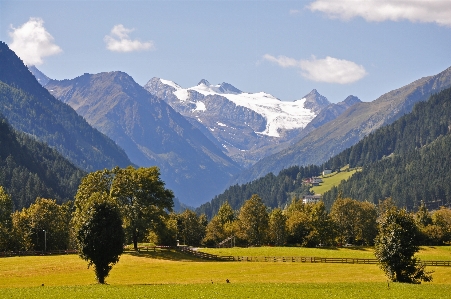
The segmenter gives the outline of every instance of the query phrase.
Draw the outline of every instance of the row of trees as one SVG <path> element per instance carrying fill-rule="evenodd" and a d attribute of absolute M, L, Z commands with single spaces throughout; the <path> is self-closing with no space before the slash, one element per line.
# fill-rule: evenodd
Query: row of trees
<path fill-rule="evenodd" d="M 215 247 L 228 238 L 233 237 L 234 244 L 242 246 L 285 245 L 314 247 L 318 246 L 351 244 L 358 245 L 373 245 L 378 231 L 378 221 L 385 210 L 395 207 L 393 199 L 386 200 L 377 205 L 348 198 L 338 198 L 328 213 L 323 202 L 312 204 L 303 204 L 301 200 L 295 199 L 284 209 L 268 209 L 257 194 L 250 197 L 237 212 L 227 202 L 222 205 L 216 215 L 209 221 L 205 215 L 198 215 L 189 209 L 181 213 L 169 212 L 171 195 L 169 190 L 161 188 L 162 194 L 149 197 L 145 200 L 132 193 L 142 189 L 130 185 L 138 179 L 131 180 L 131 173 L 137 174 L 143 170 L 129 168 L 120 170 L 95 172 L 87 176 L 81 185 L 75 201 L 59 205 L 55 200 L 39 198 L 30 207 L 11 213 L 12 205 L 10 198 L 0 186 L 0 250 L 44 250 L 44 245 L 49 250 L 76 248 L 76 233 L 85 222 L 89 210 L 95 203 L 108 202 L 117 207 L 120 212 L 127 243 L 133 243 L 136 250 L 139 242 L 149 242 L 160 245 L 173 245 L 180 244 Z M 427 245 L 441 245 L 451 241 L 451 209 L 443 208 L 430 212 L 422 204 L 416 213 L 411 213 L 418 231 L 418 244 Z M 102 185 L 111 193 L 102 192 L 97 188 Z M 120 197 L 117 188 L 122 184 Z"/>
<path fill-rule="evenodd" d="M 378 221 L 385 211 L 395 207 L 394 201 L 390 199 L 384 201 L 377 205 L 367 202 L 362 202 L 348 198 L 338 198 L 332 206 L 330 212 L 327 211 L 323 202 L 312 204 L 303 204 L 301 200 L 294 199 L 290 205 L 284 210 L 277 208 L 269 211 L 257 195 L 253 195 L 241 208 L 238 213 L 234 213 L 228 202 L 222 205 L 217 215 L 213 217 L 206 227 L 206 234 L 202 244 L 210 246 L 216 246 L 223 240 L 230 236 L 235 236 L 239 245 L 258 246 L 264 244 L 269 244 L 278 246 L 285 245 L 295 245 L 311 247 L 316 246 L 353 244 L 358 245 L 374 245 L 374 241 L 378 232 Z M 414 217 L 418 234 L 418 244 L 429 245 L 440 245 L 451 241 L 451 209 L 442 208 L 430 213 L 423 204 L 416 213 L 410 213 Z"/>

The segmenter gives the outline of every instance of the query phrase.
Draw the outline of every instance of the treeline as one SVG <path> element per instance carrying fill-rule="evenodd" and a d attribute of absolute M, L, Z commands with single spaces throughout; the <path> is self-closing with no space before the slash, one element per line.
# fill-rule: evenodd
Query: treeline
<path fill-rule="evenodd" d="M 103 202 L 107 202 L 118 207 L 123 219 L 123 228 L 126 235 L 127 244 L 134 243 L 136 250 L 138 242 L 149 242 L 156 245 L 182 245 L 215 247 L 220 246 L 301 246 L 310 247 L 358 245 L 374 245 L 374 241 L 379 229 L 378 222 L 387 211 L 397 208 L 393 200 L 388 199 L 377 205 L 348 198 L 337 198 L 328 213 L 322 201 L 312 204 L 305 204 L 295 199 L 285 208 L 269 209 L 258 195 L 253 195 L 237 210 L 233 210 L 227 202 L 222 204 L 217 214 L 208 222 L 205 215 L 197 215 L 194 211 L 186 210 L 181 213 L 168 213 L 162 208 L 170 204 L 170 192 L 160 198 L 154 197 L 154 204 L 144 198 L 137 200 L 140 195 L 139 189 L 115 189 L 114 185 L 131 184 L 120 178 L 112 184 L 111 195 L 95 192 L 88 196 L 90 190 L 107 187 L 100 180 L 126 175 L 139 171 L 148 173 L 148 169 L 140 170 L 128 169 L 116 170 L 112 177 L 112 172 L 97 172 L 89 177 L 79 189 L 76 200 L 60 205 L 54 200 L 38 198 L 30 207 L 11 213 L 12 201 L 9 195 L 0 186 L 0 251 L 9 250 L 52 250 L 77 248 L 75 236 L 78 228 L 85 218 L 90 206 Z M 431 212 L 423 205 L 415 212 L 406 212 L 415 220 L 414 243 L 418 245 L 443 245 L 451 242 L 451 209 L 443 208 Z M 136 191 L 135 204 L 128 196 Z M 142 178 L 130 183 L 138 183 Z M 142 213 L 134 213 L 139 209 Z"/>
<path fill-rule="evenodd" d="M 349 163 L 353 165 L 363 165 L 362 171 L 355 174 L 349 179 L 323 195 L 323 199 L 329 208 L 339 193 L 346 197 L 374 202 L 380 199 L 389 197 L 393 198 L 398 206 L 414 210 L 423 201 L 428 208 L 435 209 L 443 205 L 450 206 L 451 202 L 451 147 L 451 89 L 446 89 L 438 94 L 434 95 L 426 102 L 418 103 L 411 114 L 406 115 L 391 125 L 381 128 L 354 146 L 330 160 L 326 165 L 340 165 L 340 163 Z"/>
<path fill-rule="evenodd" d="M 13 199 L 13 210 L 19 210 L 24 207 L 28 207 L 35 201 L 37 197 L 50 198 L 54 199 L 59 203 L 73 199 L 82 178 L 86 173 L 76 167 L 60 155 L 57 151 L 50 148 L 45 144 L 37 141 L 25 133 L 20 133 L 11 128 L 7 121 L 0 115 L 0 186 L 4 187 L 7 193 L 11 195 Z"/>
<path fill-rule="evenodd" d="M 250 198 L 253 194 L 257 194 L 261 197 L 264 204 L 270 208 L 282 207 L 289 203 L 294 196 L 300 197 L 309 193 L 309 187 L 302 184 L 302 179 L 314 176 L 318 176 L 321 172 L 323 168 L 313 165 L 308 166 L 295 166 L 282 170 L 277 176 L 271 173 L 263 177 L 248 183 L 240 185 L 237 184 L 230 187 L 221 194 L 216 196 L 210 201 L 200 206 L 196 211 L 199 215 L 204 213 L 210 219 L 216 214 L 223 203 L 228 202 L 233 209 L 239 209 L 247 198 Z"/>
<path fill-rule="evenodd" d="M 222 242 L 229 237 L 234 237 L 234 244 L 244 246 L 259 246 L 265 244 L 279 246 L 287 245 L 312 247 L 319 246 L 344 246 L 348 244 L 359 245 L 374 245 L 374 241 L 378 231 L 378 221 L 388 210 L 397 209 L 394 202 L 390 199 L 383 201 L 378 205 L 372 203 L 359 201 L 348 198 L 338 198 L 333 204 L 330 212 L 327 211 L 322 201 L 312 204 L 305 204 L 300 200 L 293 200 L 291 204 L 284 209 L 275 208 L 268 213 L 268 209 L 257 195 L 253 195 L 250 199 L 245 202 L 238 212 L 233 211 L 228 203 L 223 204 L 218 213 L 209 223 L 206 228 L 206 234 L 202 244 L 209 246 L 228 246 L 231 242 Z M 408 214 L 415 219 L 416 227 L 414 242 L 419 245 L 442 245 L 451 241 L 451 210 L 444 208 L 430 213 L 423 204 L 417 212 Z"/>

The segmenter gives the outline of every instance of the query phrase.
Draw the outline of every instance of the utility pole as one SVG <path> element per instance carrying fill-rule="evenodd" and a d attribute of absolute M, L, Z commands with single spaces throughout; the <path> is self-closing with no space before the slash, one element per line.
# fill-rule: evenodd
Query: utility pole
<path fill-rule="evenodd" d="M 45 235 L 45 250 L 44 250 L 46 253 L 46 230 L 43 230 Z"/>

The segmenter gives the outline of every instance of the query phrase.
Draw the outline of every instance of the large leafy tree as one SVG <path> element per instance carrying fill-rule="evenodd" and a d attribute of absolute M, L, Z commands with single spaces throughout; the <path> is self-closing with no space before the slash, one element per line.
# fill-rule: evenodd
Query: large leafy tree
<path fill-rule="evenodd" d="M 335 236 L 335 226 L 322 201 L 315 203 L 304 204 L 301 200 L 293 200 L 292 204 L 287 209 L 287 215 L 288 242 L 294 244 L 298 244 L 309 247 L 317 246 L 320 244 L 324 244 L 331 245 Z"/>
<path fill-rule="evenodd" d="M 221 242 L 230 237 L 234 236 L 235 232 L 235 227 L 234 223 L 236 219 L 235 213 L 229 203 L 225 202 L 219 209 L 218 214 L 214 216 L 208 224 L 206 228 L 206 235 L 203 241 L 203 243 L 209 246 L 217 245 Z"/>
<path fill-rule="evenodd" d="M 104 197 L 92 205 L 86 212 L 86 216 L 77 233 L 77 241 L 81 258 L 88 261 L 88 266 L 94 265 L 95 275 L 99 283 L 103 284 L 113 265 L 117 263 L 122 252 L 125 239 L 125 235 L 122 226 L 122 221 L 120 213 L 115 205 L 110 202 L 105 194 L 96 193 L 96 197 Z"/>
<path fill-rule="evenodd" d="M 343 244 L 348 243 L 366 244 L 370 245 L 372 244 L 377 232 L 377 210 L 374 204 L 367 202 L 362 202 L 348 198 L 343 198 L 339 197 L 332 206 L 330 215 L 336 225 L 338 237 L 338 242 Z"/>
<path fill-rule="evenodd" d="M 117 167 L 112 170 L 104 170 L 93 172 L 84 177 L 77 192 L 75 203 L 74 225 L 77 229 L 83 220 L 85 212 L 93 203 L 92 194 L 97 192 L 106 194 L 110 200 L 116 202 L 120 209 L 125 229 L 129 240 L 133 242 L 135 250 L 138 249 L 137 245 L 139 240 L 145 237 L 148 229 L 155 228 L 165 214 L 172 209 L 173 203 L 173 194 L 171 190 L 166 189 L 164 183 L 160 178 L 160 173 L 158 167 L 140 168 L 136 168 L 130 166 L 126 168 L 119 168 Z"/>
<path fill-rule="evenodd" d="M 261 246 L 266 239 L 266 234 L 267 234 L 269 218 L 266 210 L 266 206 L 263 204 L 262 200 L 258 195 L 253 194 L 250 199 L 245 202 L 241 208 L 238 216 L 240 232 L 239 230 L 239 237 L 247 242 L 248 245 L 255 246 Z"/>
<path fill-rule="evenodd" d="M 203 214 L 199 216 L 192 210 L 187 209 L 180 214 L 177 214 L 177 236 L 180 242 L 184 244 L 184 245 L 199 246 L 202 240 L 205 236 L 207 221 L 206 216 Z"/>
<path fill-rule="evenodd" d="M 394 282 L 419 283 L 422 281 L 432 281 L 431 272 L 426 272 L 425 267 L 418 259 L 414 257 L 414 254 L 419 251 L 418 241 L 419 233 L 413 216 L 405 211 L 392 208 L 385 213 L 380 220 L 379 225 L 379 232 L 375 241 L 375 254 L 380 264 L 381 268 L 389 279 Z"/>
<path fill-rule="evenodd" d="M 330 216 L 327 212 L 324 202 L 320 201 L 311 205 L 310 220 L 312 227 L 312 229 L 306 239 L 305 245 L 310 246 L 316 246 L 320 244 L 332 244 L 335 234 L 335 226 Z"/>
<path fill-rule="evenodd" d="M 443 243 L 451 242 L 451 209 L 445 208 L 446 207 L 441 207 L 441 208 L 433 213 L 432 218 L 434 225 L 434 226 L 438 232 L 437 241 L 438 245 L 443 245 Z"/>
<path fill-rule="evenodd" d="M 286 216 L 285 216 L 280 208 L 276 208 L 270 213 L 269 218 L 269 239 L 271 243 L 277 246 L 281 246 L 284 245 L 287 239 L 286 218 Z"/>

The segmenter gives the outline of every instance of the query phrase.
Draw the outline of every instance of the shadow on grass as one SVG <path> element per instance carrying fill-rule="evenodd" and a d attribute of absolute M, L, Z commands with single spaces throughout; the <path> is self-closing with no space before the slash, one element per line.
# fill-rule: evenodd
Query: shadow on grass
<path fill-rule="evenodd" d="M 343 248 L 356 251 L 372 251 L 373 247 L 356 246 L 351 246 L 353 247 L 343 247 Z"/>
<path fill-rule="evenodd" d="M 208 260 L 197 257 L 172 249 L 156 249 L 155 251 L 151 250 L 148 251 L 142 250 L 138 252 L 136 251 L 124 251 L 124 255 L 125 254 L 137 257 L 156 259 L 162 260 L 177 261 L 205 262 L 212 261 L 214 260 Z"/>

